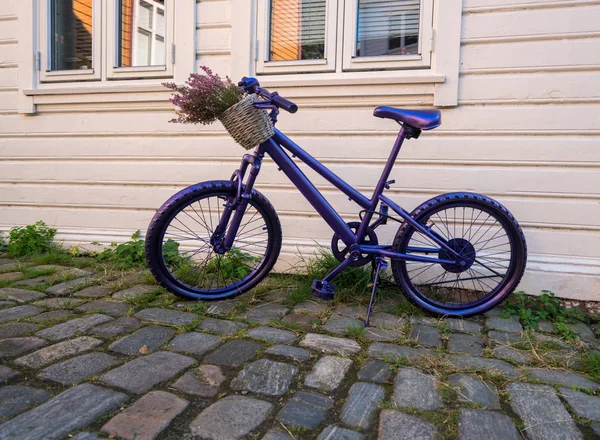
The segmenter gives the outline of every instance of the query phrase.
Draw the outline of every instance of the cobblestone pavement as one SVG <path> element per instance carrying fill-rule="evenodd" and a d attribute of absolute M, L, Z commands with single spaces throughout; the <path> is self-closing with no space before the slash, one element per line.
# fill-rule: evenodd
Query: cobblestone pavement
<path fill-rule="evenodd" d="M 276 290 L 213 303 L 185 302 L 157 288 L 146 274 L 107 275 L 89 270 L 55 266 L 28 267 L 14 261 L 0 259 L 0 409 L 0 439 L 21 440 L 61 439 L 86 440 L 105 438 L 140 439 L 315 439 L 324 440 L 460 438 L 466 440 L 520 439 L 575 439 L 600 437 L 600 385 L 578 371 L 581 353 L 599 346 L 593 331 L 585 325 L 572 326 L 580 339 L 570 344 L 557 337 L 552 323 L 542 321 L 539 333 L 524 332 L 518 320 L 500 318 L 496 310 L 478 318 L 437 320 L 415 314 L 399 318 L 400 300 L 380 300 L 370 328 L 361 330 L 365 306 L 335 305 L 309 299 L 292 307 L 286 292 Z"/>

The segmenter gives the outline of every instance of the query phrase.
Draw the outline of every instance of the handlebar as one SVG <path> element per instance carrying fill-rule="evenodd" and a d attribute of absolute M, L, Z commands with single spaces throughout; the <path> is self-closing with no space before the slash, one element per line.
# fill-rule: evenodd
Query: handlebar
<path fill-rule="evenodd" d="M 243 88 L 247 93 L 256 94 L 264 98 L 277 107 L 287 111 L 292 114 L 297 112 L 298 106 L 294 103 L 278 95 L 278 92 L 272 92 L 260 87 L 260 84 L 256 78 L 251 78 L 243 77 L 238 86 Z"/>

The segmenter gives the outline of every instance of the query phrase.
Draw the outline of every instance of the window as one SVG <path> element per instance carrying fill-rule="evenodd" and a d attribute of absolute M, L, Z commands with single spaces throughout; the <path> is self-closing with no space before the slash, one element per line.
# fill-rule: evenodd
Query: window
<path fill-rule="evenodd" d="M 40 27 L 39 62 L 41 82 L 101 80 L 145 78 L 167 78 L 173 75 L 173 60 L 170 56 L 174 41 L 174 0 L 40 0 Z"/>
<path fill-rule="evenodd" d="M 431 60 L 431 45 L 433 10 L 433 0 L 260 0 L 258 10 L 257 73 L 278 73 L 397 69 L 429 67 Z M 342 53 L 341 59 L 335 60 L 337 53 Z"/>

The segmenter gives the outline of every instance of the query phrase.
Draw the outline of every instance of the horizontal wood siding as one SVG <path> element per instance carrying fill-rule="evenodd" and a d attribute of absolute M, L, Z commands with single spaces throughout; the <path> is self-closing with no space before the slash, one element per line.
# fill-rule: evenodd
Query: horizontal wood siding
<path fill-rule="evenodd" d="M 443 110 L 443 126 L 406 145 L 391 178 L 397 181 L 388 195 L 410 210 L 437 193 L 465 190 L 486 193 L 507 206 L 522 223 L 530 250 L 528 270 L 520 288 L 535 293 L 547 288 L 564 297 L 600 300 L 600 83 L 597 78 L 600 70 L 600 1 L 581 0 L 464 0 L 458 108 Z M 228 178 L 244 152 L 225 134 L 220 125 L 189 127 L 166 122 L 173 116 L 167 92 L 156 91 L 38 96 L 36 116 L 16 115 L 17 1 L 0 2 L 0 229 L 41 219 L 59 228 L 59 238 L 78 245 L 127 239 L 136 229 L 144 230 L 157 207 L 175 191 L 202 180 Z M 296 115 L 281 114 L 279 128 L 367 195 L 371 192 L 394 140 L 397 124 L 371 116 L 376 105 L 427 107 L 433 105 L 433 84 L 373 85 L 366 82 L 358 86 L 280 87 L 278 92 L 301 105 Z M 332 236 L 327 226 L 268 160 L 256 186 L 272 201 L 281 217 L 285 238 L 280 270 L 288 270 L 299 252 L 310 254 L 317 244 L 327 244 Z M 231 14 L 236 14 L 228 0 L 210 0 L 197 3 L 197 65 L 207 65 L 225 76 L 231 67 Z M 315 184 L 348 221 L 356 219 L 356 207 L 315 176 Z M 392 239 L 396 225 L 390 224 L 382 232 L 383 239 Z"/>

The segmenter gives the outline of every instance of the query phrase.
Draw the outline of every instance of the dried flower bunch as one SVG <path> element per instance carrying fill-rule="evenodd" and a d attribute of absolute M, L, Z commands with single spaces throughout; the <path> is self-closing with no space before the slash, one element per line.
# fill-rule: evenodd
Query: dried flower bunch
<path fill-rule="evenodd" d="M 178 118 L 171 120 L 171 122 L 199 124 L 210 124 L 218 118 L 229 108 L 243 99 L 245 92 L 227 77 L 223 80 L 208 67 L 200 66 L 204 74 L 192 73 L 184 85 L 179 86 L 174 83 L 164 83 L 163 85 L 175 92 L 169 101 L 177 107 Z"/>

